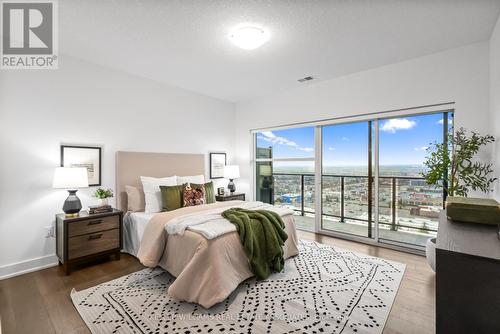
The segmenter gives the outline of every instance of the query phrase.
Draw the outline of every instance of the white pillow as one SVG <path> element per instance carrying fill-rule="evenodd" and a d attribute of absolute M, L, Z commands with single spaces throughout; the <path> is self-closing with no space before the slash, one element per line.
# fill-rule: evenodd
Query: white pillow
<path fill-rule="evenodd" d="M 181 185 L 186 183 L 203 184 L 205 183 L 205 180 L 204 175 L 198 175 L 194 176 L 182 176 L 184 177 L 178 176 L 177 179 L 177 185 Z"/>
<path fill-rule="evenodd" d="M 143 186 L 143 190 L 145 195 L 145 213 L 154 213 L 162 211 L 162 200 L 161 195 L 160 186 L 173 186 L 177 185 L 177 176 L 174 176 L 162 178 L 158 178 L 141 176 L 140 178 Z"/>

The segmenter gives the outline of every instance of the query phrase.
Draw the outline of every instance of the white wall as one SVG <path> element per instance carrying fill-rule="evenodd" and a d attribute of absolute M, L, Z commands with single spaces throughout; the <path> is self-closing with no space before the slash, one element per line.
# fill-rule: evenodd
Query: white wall
<path fill-rule="evenodd" d="M 500 179 L 500 18 L 498 20 L 490 41 L 490 79 L 491 123 L 492 127 L 491 132 L 496 138 L 495 148 L 493 154 L 493 161 L 495 164 L 495 176 Z M 495 183 L 495 191 L 494 195 L 497 200 L 500 201 L 500 180 Z"/>
<path fill-rule="evenodd" d="M 242 167 L 242 179 L 238 180 L 241 189 L 252 195 L 250 149 L 252 144 L 248 129 L 281 125 L 290 123 L 384 111 L 410 107 L 450 102 L 456 102 L 455 117 L 456 125 L 484 133 L 490 132 L 489 116 L 489 46 L 487 41 L 471 45 L 346 76 L 305 86 L 273 96 L 245 103 L 236 104 L 236 149 L 238 160 Z M 489 152 L 483 152 L 483 158 L 489 160 Z"/>
<path fill-rule="evenodd" d="M 64 190 L 51 189 L 53 169 L 59 164 L 60 144 L 65 143 L 103 146 L 102 177 L 103 187 L 115 188 L 114 155 L 117 150 L 193 153 L 207 153 L 211 151 L 225 151 L 231 156 L 233 141 L 233 132 L 228 130 L 234 125 L 234 105 L 190 92 L 62 56 L 59 70 L 47 71 L 1 71 L 0 78 L 0 277 L 13 273 L 55 263 L 55 238 L 44 238 L 44 227 L 51 225 L 55 213 L 59 212 L 67 194 Z M 78 191 L 84 208 L 93 200 L 89 195 L 92 189 Z"/>

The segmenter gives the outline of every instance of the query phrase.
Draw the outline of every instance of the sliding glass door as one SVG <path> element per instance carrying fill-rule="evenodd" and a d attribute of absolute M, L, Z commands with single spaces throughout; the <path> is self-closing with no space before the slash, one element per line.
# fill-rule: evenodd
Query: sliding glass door
<path fill-rule="evenodd" d="M 350 234 L 365 237 L 373 237 L 372 205 L 373 193 L 372 182 L 368 182 L 373 174 L 372 167 L 372 121 L 324 126 L 322 130 L 322 216 L 321 227 L 325 230 Z"/>
<path fill-rule="evenodd" d="M 379 121 L 379 239 L 383 242 L 393 242 L 420 246 L 424 246 L 428 238 L 436 235 L 437 231 L 439 213 L 443 206 L 443 201 L 445 194 L 442 187 L 429 186 L 421 174 L 425 169 L 424 163 L 430 143 L 442 143 L 446 138 L 448 131 L 452 131 L 452 112 L 446 112 L 399 118 L 383 119 Z"/>
<path fill-rule="evenodd" d="M 442 187 L 428 186 L 421 174 L 424 170 L 423 164 L 430 143 L 443 142 L 453 129 L 453 109 L 440 112 L 367 119 L 354 122 L 341 122 L 268 131 L 255 132 L 255 165 L 256 199 L 266 202 L 289 207 L 295 211 L 297 228 L 353 238 L 364 238 L 386 243 L 422 248 L 428 238 L 436 234 L 439 212 L 442 208 L 445 195 Z"/>

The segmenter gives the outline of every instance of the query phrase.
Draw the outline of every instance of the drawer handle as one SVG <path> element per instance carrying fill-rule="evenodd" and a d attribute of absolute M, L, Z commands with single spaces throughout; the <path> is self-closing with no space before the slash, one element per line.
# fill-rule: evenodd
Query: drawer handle
<path fill-rule="evenodd" d="M 99 239 L 101 238 L 103 234 L 102 233 L 98 234 L 92 235 L 88 237 L 88 240 L 92 240 Z"/>
<path fill-rule="evenodd" d="M 88 226 L 101 224 L 102 222 L 102 220 L 96 220 L 88 222 Z"/>

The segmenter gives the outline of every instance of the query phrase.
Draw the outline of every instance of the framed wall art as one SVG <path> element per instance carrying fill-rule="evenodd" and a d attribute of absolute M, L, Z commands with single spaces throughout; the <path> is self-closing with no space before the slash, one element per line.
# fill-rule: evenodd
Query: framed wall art
<path fill-rule="evenodd" d="M 101 186 L 101 147 L 76 146 L 66 145 L 61 145 L 61 167 L 82 167 L 87 168 L 88 176 L 89 186 Z"/>
<path fill-rule="evenodd" d="M 226 153 L 211 153 L 209 154 L 210 160 L 210 179 L 219 179 L 224 177 L 224 168 L 227 162 Z"/>

